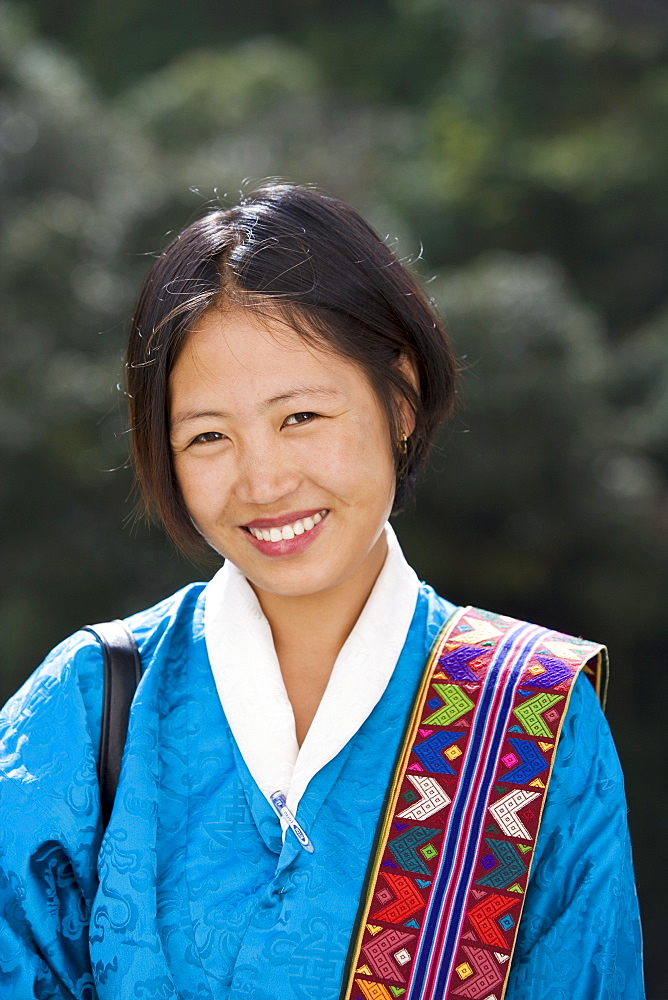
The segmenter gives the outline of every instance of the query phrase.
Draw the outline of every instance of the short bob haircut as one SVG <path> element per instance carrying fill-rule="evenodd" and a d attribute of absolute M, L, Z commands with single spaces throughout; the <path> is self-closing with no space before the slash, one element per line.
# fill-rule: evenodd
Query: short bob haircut
<path fill-rule="evenodd" d="M 236 208 L 211 211 L 178 234 L 157 259 L 142 288 L 132 323 L 127 354 L 127 389 L 129 400 L 132 456 L 140 492 L 148 515 L 160 521 L 177 547 L 188 556 L 201 559 L 208 549 L 186 509 L 173 468 L 168 419 L 169 377 L 183 344 L 205 311 L 213 308 L 246 307 L 267 311 L 291 326 L 310 343 L 343 356 L 363 370 L 386 413 L 396 466 L 395 513 L 406 503 L 438 428 L 453 409 L 456 365 L 448 337 L 418 282 L 388 247 L 352 207 L 313 188 L 276 183 L 251 192 Z M 415 428 L 407 442 L 400 441 L 400 415 L 406 402 L 415 416 Z"/>

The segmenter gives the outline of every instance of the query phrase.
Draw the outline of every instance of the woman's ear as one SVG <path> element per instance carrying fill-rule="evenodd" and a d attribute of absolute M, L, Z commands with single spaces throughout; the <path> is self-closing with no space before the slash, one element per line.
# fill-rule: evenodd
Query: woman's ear
<path fill-rule="evenodd" d="M 399 408 L 400 412 L 400 431 L 408 438 L 414 432 L 416 421 L 414 407 L 410 405 L 409 400 L 402 394 L 400 400 Z M 397 362 L 397 366 L 401 374 L 410 384 L 416 395 L 419 396 L 419 380 L 415 366 L 406 354 L 402 354 Z"/>

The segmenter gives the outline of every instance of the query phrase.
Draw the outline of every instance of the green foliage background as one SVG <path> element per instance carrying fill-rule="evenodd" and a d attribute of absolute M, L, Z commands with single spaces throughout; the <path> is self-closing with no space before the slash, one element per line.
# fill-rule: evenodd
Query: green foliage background
<path fill-rule="evenodd" d="M 2 334 L 0 341 L 1 678 L 3 701 L 58 640 L 84 623 L 137 611 L 212 567 L 195 569 L 172 554 L 159 533 L 130 523 L 132 503 L 120 378 L 124 335 L 138 285 L 167 236 L 215 202 L 234 202 L 240 191 L 269 176 L 314 182 L 355 203 L 422 276 L 449 325 L 465 368 L 459 412 L 442 439 L 415 506 L 399 518 L 398 530 L 411 562 L 441 593 L 458 602 L 481 605 L 609 642 L 613 667 L 609 715 L 625 770 L 647 949 L 648 997 L 668 996 L 665 908 L 658 887 L 668 822 L 665 800 L 668 616 L 668 11 L 660 0 L 551 0 L 260 0 L 242 5 L 218 0 L 34 1 L 0 6 L 0 153 Z"/>

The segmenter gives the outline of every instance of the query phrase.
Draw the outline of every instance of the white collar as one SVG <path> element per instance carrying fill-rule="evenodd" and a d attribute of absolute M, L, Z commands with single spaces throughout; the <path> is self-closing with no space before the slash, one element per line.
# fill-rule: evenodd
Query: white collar
<path fill-rule="evenodd" d="M 270 626 L 248 581 L 234 565 L 227 561 L 205 588 L 204 632 L 209 659 L 219 697 L 235 741 L 254 780 L 267 799 L 279 789 L 286 795 L 288 808 L 295 815 L 300 799 L 313 776 L 338 754 L 359 729 L 383 695 L 404 644 L 415 609 L 419 586 L 418 578 L 405 559 L 390 524 L 385 527 L 388 549 L 386 560 L 362 612 L 336 659 L 328 685 L 300 750 L 296 738 L 294 716 L 280 670 Z"/>

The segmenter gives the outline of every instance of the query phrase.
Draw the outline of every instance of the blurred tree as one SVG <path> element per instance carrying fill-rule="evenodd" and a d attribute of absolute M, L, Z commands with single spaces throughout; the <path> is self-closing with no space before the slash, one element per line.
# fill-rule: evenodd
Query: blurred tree
<path fill-rule="evenodd" d="M 223 52 L 248 39 L 281 38 L 289 44 L 297 64 L 305 56 L 339 98 L 404 108 L 406 120 L 401 128 L 403 155 L 388 162 L 381 193 L 419 232 L 432 267 L 451 266 L 492 246 L 557 256 L 584 297 L 601 311 L 612 334 L 624 335 L 660 308 L 668 293 L 668 249 L 663 235 L 668 221 L 668 165 L 667 94 L 668 12 L 663 2 L 613 0 L 481 0 L 461 4 L 451 0 L 256 0 L 252 9 L 204 0 L 185 6 L 170 0 L 158 7 L 149 0 L 128 4 L 55 0 L 32 0 L 30 9 L 39 33 L 64 41 L 75 51 L 93 79 L 109 92 L 118 93 L 164 67 L 193 49 Z M 208 65 L 215 90 L 216 59 Z M 254 49 L 259 64 L 263 59 L 261 47 Z"/>

